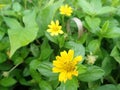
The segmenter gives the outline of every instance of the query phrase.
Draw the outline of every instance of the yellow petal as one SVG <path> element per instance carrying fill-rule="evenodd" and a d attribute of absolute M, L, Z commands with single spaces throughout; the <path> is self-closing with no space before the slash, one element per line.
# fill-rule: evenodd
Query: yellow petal
<path fill-rule="evenodd" d="M 61 28 L 63 27 L 60 26 L 58 27 L 60 31 L 62 31 Z"/>
<path fill-rule="evenodd" d="M 74 54 L 74 50 L 70 50 L 68 51 L 68 55 L 70 62 L 73 58 Z"/>
<path fill-rule="evenodd" d="M 51 32 L 51 29 L 47 29 L 47 32 Z"/>
<path fill-rule="evenodd" d="M 57 59 L 57 61 L 53 61 L 53 66 L 62 66 L 61 62 L 62 64 L 62 62 L 58 61 Z"/>
<path fill-rule="evenodd" d="M 51 21 L 51 25 L 54 25 L 55 24 L 54 21 Z"/>
<path fill-rule="evenodd" d="M 56 60 L 61 60 L 61 57 L 60 56 L 56 56 Z"/>
<path fill-rule="evenodd" d="M 66 74 L 66 72 L 61 72 L 63 73 L 60 73 L 59 77 L 59 81 L 63 82 L 62 81 L 65 83 L 67 79 Z"/>
<path fill-rule="evenodd" d="M 52 28 L 52 25 L 48 25 L 49 28 Z"/>
<path fill-rule="evenodd" d="M 78 71 L 74 70 L 72 73 L 73 75 L 78 76 Z"/>
<path fill-rule="evenodd" d="M 63 70 L 59 68 L 54 67 L 53 69 L 52 67 L 52 70 L 54 73 L 63 72 Z"/>
<path fill-rule="evenodd" d="M 54 33 L 51 33 L 51 36 L 54 36 Z"/>
<path fill-rule="evenodd" d="M 60 21 L 56 20 L 56 25 L 59 26 L 59 22 Z"/>
<path fill-rule="evenodd" d="M 72 79 L 72 74 L 73 73 L 69 72 L 67 74 L 67 79 L 70 79 L 68 80 Z"/>
<path fill-rule="evenodd" d="M 61 29 L 59 33 L 62 34 L 64 33 Z"/>
<path fill-rule="evenodd" d="M 60 53 L 61 57 L 65 59 L 68 59 L 68 56 L 66 51 L 64 51 Z"/>
<path fill-rule="evenodd" d="M 75 66 L 79 61 L 82 61 L 82 56 L 78 56 L 76 57 L 75 57 L 73 61 L 74 63 Z"/>

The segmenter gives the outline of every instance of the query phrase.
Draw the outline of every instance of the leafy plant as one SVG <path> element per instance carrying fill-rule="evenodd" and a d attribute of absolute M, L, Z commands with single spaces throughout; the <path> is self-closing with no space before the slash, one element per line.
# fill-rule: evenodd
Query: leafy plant
<path fill-rule="evenodd" d="M 18 89 L 22 90 L 26 89 L 33 90 L 95 90 L 120 90 L 120 28 L 120 1 L 118 0 L 64 0 L 0 0 L 0 90 L 14 90 Z"/>

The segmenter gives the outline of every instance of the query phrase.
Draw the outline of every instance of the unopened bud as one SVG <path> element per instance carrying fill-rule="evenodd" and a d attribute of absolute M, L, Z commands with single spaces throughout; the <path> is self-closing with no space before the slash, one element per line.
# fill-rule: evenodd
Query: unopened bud
<path fill-rule="evenodd" d="M 2 74 L 4 77 L 8 77 L 9 76 L 9 72 L 3 72 L 3 74 Z"/>
<path fill-rule="evenodd" d="M 94 64 L 97 58 L 97 56 L 91 54 L 86 56 L 88 57 L 86 59 L 88 64 Z"/>

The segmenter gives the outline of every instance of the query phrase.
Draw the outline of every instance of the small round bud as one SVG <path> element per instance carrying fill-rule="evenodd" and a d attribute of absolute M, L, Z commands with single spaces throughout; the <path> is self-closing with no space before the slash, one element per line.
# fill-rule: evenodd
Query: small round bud
<path fill-rule="evenodd" d="M 97 56 L 93 55 L 92 56 L 92 52 L 89 56 L 88 54 L 86 59 L 88 64 L 94 64 L 97 58 Z"/>
<path fill-rule="evenodd" d="M 9 76 L 9 72 L 3 72 L 3 74 L 2 74 L 4 77 L 8 77 Z"/>

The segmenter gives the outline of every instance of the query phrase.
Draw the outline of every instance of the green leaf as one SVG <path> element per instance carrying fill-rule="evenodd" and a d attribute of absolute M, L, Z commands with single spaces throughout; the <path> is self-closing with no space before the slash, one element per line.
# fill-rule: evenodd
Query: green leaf
<path fill-rule="evenodd" d="M 117 9 L 116 15 L 120 16 L 120 5 Z M 120 3 L 119 1 L 118 5 Z"/>
<path fill-rule="evenodd" d="M 104 70 L 99 67 L 95 66 L 92 66 L 88 67 L 87 71 L 85 73 L 79 74 L 78 79 L 79 77 L 79 80 L 87 82 L 89 82 L 97 80 L 103 77 L 104 73 Z"/>
<path fill-rule="evenodd" d="M 101 0 L 88 0 L 90 1 L 84 0 L 78 0 L 78 4 L 83 10 L 83 11 L 89 15 L 93 16 L 98 15 L 109 13 L 115 11 L 115 8 L 113 7 L 107 6 L 103 7 L 102 4 Z"/>
<path fill-rule="evenodd" d="M 117 90 L 120 90 L 120 84 L 117 85 Z"/>
<path fill-rule="evenodd" d="M 90 15 L 93 15 L 97 13 L 93 10 L 93 8 L 90 4 L 90 3 L 85 0 L 78 0 L 78 5 L 82 8 L 84 12 Z M 101 0 L 96 0 L 99 1 Z M 96 6 L 97 6 L 97 5 L 96 4 Z"/>
<path fill-rule="evenodd" d="M 18 17 L 18 16 L 15 11 L 11 10 L 5 10 L 2 12 L 4 16 L 7 15 L 7 16 L 11 16 Z"/>
<path fill-rule="evenodd" d="M 98 12 L 102 7 L 102 5 L 101 0 L 90 0 L 89 2 L 86 0 L 79 0 L 78 5 L 82 8 L 84 12 L 92 16 L 94 16 L 98 14 Z"/>
<path fill-rule="evenodd" d="M 120 65 L 120 52 L 118 48 L 116 47 L 118 46 L 114 46 L 114 47 L 111 52 L 110 56 L 112 56 Z"/>
<path fill-rule="evenodd" d="M 10 41 L 11 48 L 10 53 L 10 57 L 14 54 L 16 50 L 23 46 L 26 46 L 27 45 L 35 39 L 37 35 L 38 29 L 38 27 L 36 23 L 35 18 L 36 14 L 35 11 L 30 12 L 32 11 L 29 12 L 26 14 L 25 15 L 23 18 L 23 21 L 25 25 L 25 27 L 22 27 L 16 19 L 9 18 L 5 18 L 6 23 L 10 28 L 8 31 L 8 33 Z M 31 21 L 28 20 L 32 19 L 31 20 Z"/>
<path fill-rule="evenodd" d="M 101 86 L 94 90 L 118 90 L 116 86 L 112 84 L 109 84 Z"/>
<path fill-rule="evenodd" d="M 0 90 L 9 90 L 9 88 L 0 86 Z"/>
<path fill-rule="evenodd" d="M 9 28 L 12 29 L 16 29 L 14 30 L 18 29 L 17 30 L 19 29 L 23 29 L 22 28 L 20 24 L 17 20 L 17 19 L 6 17 L 4 17 L 4 20 Z"/>
<path fill-rule="evenodd" d="M 53 68 L 52 63 L 48 62 L 41 62 L 37 68 L 40 73 L 41 74 L 47 77 L 55 76 L 57 75 L 53 73 L 52 70 L 52 66 Z"/>
<path fill-rule="evenodd" d="M 0 63 L 2 63 L 6 61 L 7 59 L 7 55 L 5 53 L 1 53 L 0 51 Z"/>
<path fill-rule="evenodd" d="M 99 51 L 100 45 L 100 41 L 98 40 L 94 40 L 90 41 L 87 47 L 87 49 L 89 52 L 96 53 Z"/>
<path fill-rule="evenodd" d="M 73 49 L 75 54 L 75 56 L 81 55 L 84 56 L 85 54 L 85 49 L 83 45 L 82 44 L 71 41 L 68 41 L 67 43 L 66 41 L 64 47 L 69 49 Z"/>
<path fill-rule="evenodd" d="M 105 23 L 103 25 L 101 30 L 100 30 L 103 35 L 105 34 L 103 33 L 106 33 L 108 29 L 109 23 L 109 21 L 105 21 Z"/>
<path fill-rule="evenodd" d="M 89 29 L 88 30 L 93 33 L 97 34 L 99 31 L 100 27 L 98 26 L 100 26 L 100 22 L 101 22 L 100 18 L 96 18 L 88 17 L 89 16 L 85 17 L 85 20 L 87 24 L 89 27 Z"/>
<path fill-rule="evenodd" d="M 13 67 L 13 65 L 9 63 L 5 62 L 7 63 L 1 63 L 0 66 L 0 70 L 4 71 L 9 70 Z"/>
<path fill-rule="evenodd" d="M 50 46 L 47 39 L 45 37 L 44 40 L 41 46 L 40 61 L 41 60 L 45 60 L 49 58 L 53 51 Z"/>
<path fill-rule="evenodd" d="M 9 47 L 9 38 L 8 37 L 4 37 L 4 39 L 3 37 L 1 41 L 0 39 L 0 51 L 4 50 Z"/>
<path fill-rule="evenodd" d="M 120 40 L 119 38 L 116 42 L 118 43 L 116 45 L 119 50 L 120 50 Z"/>
<path fill-rule="evenodd" d="M 67 82 L 65 83 L 61 83 L 61 85 L 56 89 L 59 90 L 78 90 L 78 82 L 76 78 L 72 78 L 71 80 L 67 80 Z"/>
<path fill-rule="evenodd" d="M 58 44 L 58 41 L 56 36 L 52 36 L 47 32 L 45 32 L 45 36 L 51 41 L 57 44 Z"/>
<path fill-rule="evenodd" d="M 112 70 L 116 68 L 117 64 L 113 59 L 114 58 L 109 57 L 111 56 L 106 56 L 102 62 L 102 67 L 105 72 L 105 76 L 106 76 L 110 74 Z"/>
<path fill-rule="evenodd" d="M 38 37 L 43 36 L 45 31 L 47 30 L 47 26 L 49 25 L 55 14 L 57 10 L 62 4 L 64 0 L 60 0 L 56 2 L 45 7 L 46 8 L 41 9 L 38 15 L 37 20 L 38 24 L 40 27 L 39 34 L 38 32 Z"/>
<path fill-rule="evenodd" d="M 18 12 L 22 9 L 21 5 L 17 2 L 16 1 L 13 5 L 13 10 L 17 12 Z"/>
<path fill-rule="evenodd" d="M 30 51 L 32 52 L 33 56 L 37 57 L 40 53 L 39 51 L 39 47 L 37 45 L 33 44 L 31 44 L 30 47 Z"/>
<path fill-rule="evenodd" d="M 41 80 L 41 82 L 39 84 L 40 90 L 53 90 L 52 87 L 49 82 Z"/>
<path fill-rule="evenodd" d="M 59 84 L 58 75 L 58 74 L 55 76 L 53 76 L 49 77 L 49 81 L 54 89 L 53 90 L 57 88 Z"/>
<path fill-rule="evenodd" d="M 28 55 L 30 51 L 29 52 L 29 48 L 25 47 L 23 47 L 18 51 L 18 55 L 19 53 L 24 60 Z"/>
<path fill-rule="evenodd" d="M 103 7 L 97 12 L 99 16 L 100 15 L 103 14 L 110 13 L 114 12 L 116 9 L 114 7 L 106 6 L 104 7 Z"/>
<path fill-rule="evenodd" d="M 106 33 L 105 33 L 103 37 L 108 38 L 116 38 L 120 37 L 120 28 L 118 27 L 111 27 L 113 28 L 109 28 Z"/>
<path fill-rule="evenodd" d="M 17 58 L 13 58 L 14 64 L 17 65 L 21 64 L 23 62 L 23 58 L 21 57 L 15 57 Z"/>
<path fill-rule="evenodd" d="M 11 2 L 11 0 L 10 0 L 0 0 L 0 3 L 4 4 L 2 3 L 7 4 Z"/>
<path fill-rule="evenodd" d="M 62 48 L 64 46 L 65 40 L 64 36 L 58 36 L 57 40 L 58 38 L 59 47 Z"/>
<path fill-rule="evenodd" d="M 0 80 L 0 85 L 4 86 L 5 87 L 9 87 L 13 85 L 17 82 L 14 78 L 10 77 L 7 77 Z"/>
<path fill-rule="evenodd" d="M 91 3 L 91 7 L 93 7 L 93 8 L 96 12 L 100 9 L 102 8 L 102 4 L 101 0 L 91 0 L 90 5 Z"/>
<path fill-rule="evenodd" d="M 101 81 L 99 80 L 95 80 L 97 81 L 89 82 L 88 83 L 88 87 L 91 88 L 87 90 L 93 90 L 101 85 Z"/>
<path fill-rule="evenodd" d="M 79 74 L 85 73 L 87 71 L 87 67 L 81 64 L 79 64 L 77 68 Z"/>
<path fill-rule="evenodd" d="M 40 62 L 39 60 L 32 60 L 30 64 L 30 74 L 35 81 L 39 83 L 40 81 L 41 83 L 41 77 L 38 71 L 36 71 L 38 66 L 39 66 Z"/>
<path fill-rule="evenodd" d="M 5 32 L 4 31 L 0 29 L 0 41 L 2 39 L 5 34 Z"/>

